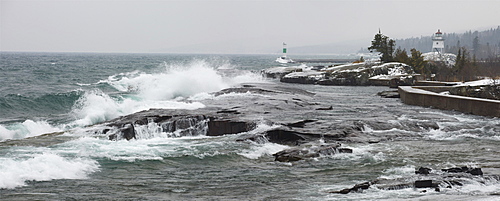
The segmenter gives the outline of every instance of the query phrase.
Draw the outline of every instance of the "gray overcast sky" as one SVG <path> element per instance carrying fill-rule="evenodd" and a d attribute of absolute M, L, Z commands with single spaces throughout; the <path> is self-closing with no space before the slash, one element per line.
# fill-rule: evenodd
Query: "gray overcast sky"
<path fill-rule="evenodd" d="M 240 53 L 272 53 L 280 50 L 282 42 L 287 42 L 289 47 L 328 44 L 350 41 L 355 45 L 362 44 L 367 47 L 379 27 L 384 34 L 392 38 L 418 37 L 424 35 L 430 35 L 440 29 L 445 33 L 494 28 L 500 25 L 500 0 L 455 0 L 451 1 L 437 0 L 432 1 L 418 0 L 383 1 L 379 0 L 356 0 L 344 1 L 340 0 L 320 1 L 316 0 L 294 1 L 215 1 L 211 0 L 157 1 L 79 0 L 39 0 L 35 1 L 15 0 L 1 0 L 0 51 L 110 52 L 187 52 Z"/>

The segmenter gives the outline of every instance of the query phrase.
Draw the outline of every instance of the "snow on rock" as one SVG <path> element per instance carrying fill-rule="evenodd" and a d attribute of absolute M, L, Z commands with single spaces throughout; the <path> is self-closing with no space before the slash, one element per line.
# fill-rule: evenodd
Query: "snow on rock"
<path fill-rule="evenodd" d="M 441 54 L 437 52 L 430 52 L 426 53 L 423 53 L 422 56 L 423 56 L 425 61 L 446 62 L 444 63 L 449 67 L 451 67 L 455 65 L 456 59 L 456 55 L 451 53 L 447 53 Z"/>
<path fill-rule="evenodd" d="M 327 85 L 348 85 L 352 86 L 369 85 L 388 85 L 390 80 L 396 78 L 401 80 L 405 85 L 413 83 L 412 78 L 414 72 L 412 67 L 402 63 L 394 62 L 382 64 L 378 62 L 362 62 L 360 63 L 352 63 L 329 67 L 321 70 L 315 70 L 308 68 L 303 68 L 299 71 L 290 72 L 287 74 L 281 77 L 280 81 L 290 83 L 314 84 Z"/>
<path fill-rule="evenodd" d="M 325 69 L 324 70 L 324 71 L 329 72 L 342 71 L 358 69 L 362 69 L 366 67 L 368 64 L 364 62 L 360 62 L 362 63 L 351 63 L 335 66 L 329 67 Z"/>
<path fill-rule="evenodd" d="M 284 76 L 279 80 L 282 82 L 292 83 L 311 84 L 316 84 L 317 81 L 325 77 L 325 72 L 316 71 L 310 70 L 306 70 L 308 71 L 296 72 L 290 73 Z"/>
<path fill-rule="evenodd" d="M 280 78 L 290 73 L 297 72 L 301 72 L 305 70 L 307 70 L 307 66 L 303 65 L 299 66 L 281 67 L 275 67 L 267 69 L 262 70 L 261 72 L 265 77 L 272 78 Z"/>
<path fill-rule="evenodd" d="M 457 86 L 481 86 L 492 85 L 496 85 L 500 84 L 500 79 L 485 78 L 485 79 L 473 81 L 466 82 L 456 85 Z"/>

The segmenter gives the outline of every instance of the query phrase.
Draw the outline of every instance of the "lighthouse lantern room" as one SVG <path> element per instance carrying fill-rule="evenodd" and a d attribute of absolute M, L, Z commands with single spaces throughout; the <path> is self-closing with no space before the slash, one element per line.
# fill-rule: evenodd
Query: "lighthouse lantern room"
<path fill-rule="evenodd" d="M 433 43 L 432 47 L 432 51 L 437 52 L 441 54 L 444 53 L 444 40 L 442 34 L 439 29 L 438 30 L 434 35 L 432 39 Z"/>

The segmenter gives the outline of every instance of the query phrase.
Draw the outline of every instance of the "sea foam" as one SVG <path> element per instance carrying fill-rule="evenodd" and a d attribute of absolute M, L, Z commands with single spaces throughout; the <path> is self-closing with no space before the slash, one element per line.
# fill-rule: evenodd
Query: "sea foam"
<path fill-rule="evenodd" d="M 197 109 L 205 106 L 201 103 L 189 97 L 200 97 L 200 95 L 218 91 L 241 83 L 250 82 L 263 82 L 261 77 L 252 73 L 242 73 L 227 77 L 218 72 L 216 69 L 222 65 L 226 70 L 228 64 L 220 64 L 214 65 L 209 62 L 202 60 L 194 60 L 189 63 L 183 64 L 164 64 L 164 70 L 158 72 L 150 73 L 135 71 L 128 73 L 122 73 L 108 77 L 106 80 L 101 80 L 97 84 L 106 83 L 123 93 L 120 95 L 110 95 L 98 89 L 88 91 L 75 103 L 72 113 L 77 120 L 72 125 L 81 126 L 90 125 L 112 119 L 121 116 L 152 108 L 175 109 Z"/>
<path fill-rule="evenodd" d="M 11 139 L 17 139 L 36 136 L 43 134 L 62 131 L 62 129 L 58 127 L 51 125 L 45 121 L 39 121 L 27 120 L 21 123 L 16 123 L 6 126 L 0 125 L 0 141 Z"/>
<path fill-rule="evenodd" d="M 95 172 L 99 167 L 97 162 L 93 160 L 79 158 L 67 159 L 55 154 L 49 153 L 44 153 L 43 154 L 39 154 L 26 159 L 4 158 L 0 158 L 0 188 L 13 188 L 26 185 L 24 181 L 47 181 L 57 179 L 85 179 L 89 173 Z"/>
<path fill-rule="evenodd" d="M 169 100 L 174 99 L 177 97 L 188 97 L 195 94 L 205 92 L 214 92 L 229 87 L 231 83 L 226 82 L 220 74 L 216 72 L 216 67 L 205 61 L 201 60 L 196 60 L 186 64 L 165 64 L 165 70 L 160 72 L 152 73 L 137 72 L 122 75 L 118 80 L 116 76 L 114 76 L 108 79 L 109 84 L 119 90 L 124 91 L 135 92 L 139 98 L 146 100 Z"/>

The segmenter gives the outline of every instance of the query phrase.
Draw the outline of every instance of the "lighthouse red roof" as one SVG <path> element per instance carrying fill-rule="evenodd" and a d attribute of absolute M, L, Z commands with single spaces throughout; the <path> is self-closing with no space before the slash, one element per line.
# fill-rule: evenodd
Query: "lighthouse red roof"
<path fill-rule="evenodd" d="M 438 32 L 437 30 L 436 34 L 442 34 L 438 28 Z"/>

